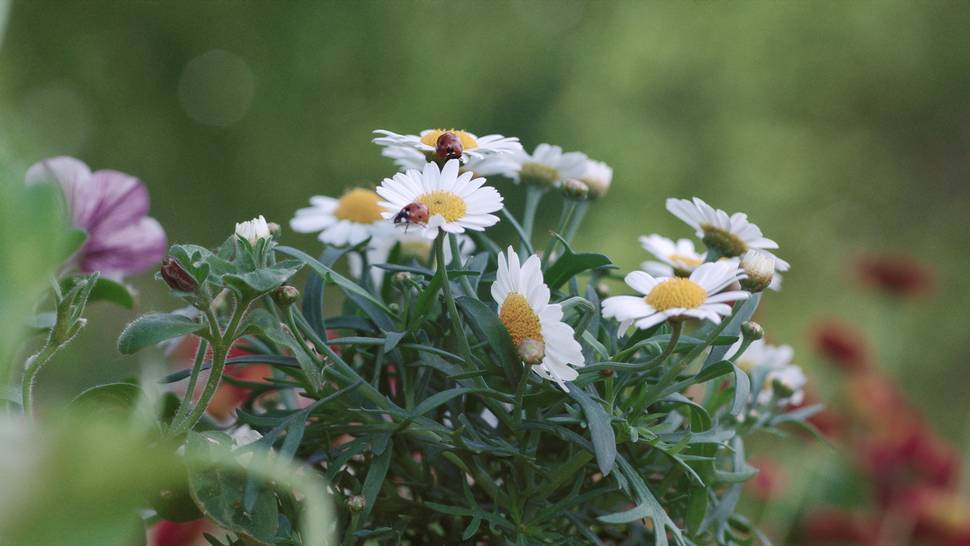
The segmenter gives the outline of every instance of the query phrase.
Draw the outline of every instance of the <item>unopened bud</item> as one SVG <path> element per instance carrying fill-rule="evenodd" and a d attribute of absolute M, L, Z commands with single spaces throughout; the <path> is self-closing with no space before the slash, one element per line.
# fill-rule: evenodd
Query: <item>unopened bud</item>
<path fill-rule="evenodd" d="M 742 257 L 741 262 L 741 267 L 748 277 L 741 281 L 742 288 L 751 292 L 761 292 L 770 285 L 775 272 L 775 260 L 773 256 L 759 250 L 751 249 L 746 252 Z"/>
<path fill-rule="evenodd" d="M 287 307 L 295 303 L 299 299 L 300 293 L 298 289 L 290 285 L 281 285 L 273 294 L 274 301 L 281 307 Z"/>
<path fill-rule="evenodd" d="M 361 495 L 355 495 L 347 498 L 347 506 L 350 511 L 358 513 L 363 511 L 366 507 L 366 498 Z"/>
<path fill-rule="evenodd" d="M 175 290 L 186 292 L 194 292 L 197 287 L 197 283 L 193 277 L 182 267 L 176 259 L 171 256 L 167 256 L 162 261 L 160 268 L 160 275 L 169 287 Z"/>
<path fill-rule="evenodd" d="M 608 296 L 610 292 L 609 284 L 601 280 L 595 284 L 594 288 L 597 294 L 600 298 L 604 298 Z"/>
<path fill-rule="evenodd" d="M 576 179 L 567 179 L 562 185 L 562 192 L 567 197 L 575 199 L 586 199 L 589 194 L 589 188 L 583 181 Z"/>
<path fill-rule="evenodd" d="M 762 327 L 759 323 L 752 321 L 747 321 L 742 323 L 741 328 L 741 332 L 744 339 L 748 339 L 752 341 L 756 341 L 762 339 L 764 336 L 764 331 Z"/>
<path fill-rule="evenodd" d="M 392 282 L 396 287 L 401 288 L 407 286 L 408 282 L 412 277 L 412 273 L 405 271 L 400 271 L 393 274 L 391 278 Z"/>
<path fill-rule="evenodd" d="M 435 153 L 438 158 L 443 160 L 458 159 L 463 155 L 463 146 L 460 138 L 454 132 L 444 132 L 436 139 Z"/>
<path fill-rule="evenodd" d="M 517 347 L 518 355 L 526 365 L 534 365 L 540 363 L 544 356 L 544 342 L 531 338 L 526 338 L 521 341 Z"/>

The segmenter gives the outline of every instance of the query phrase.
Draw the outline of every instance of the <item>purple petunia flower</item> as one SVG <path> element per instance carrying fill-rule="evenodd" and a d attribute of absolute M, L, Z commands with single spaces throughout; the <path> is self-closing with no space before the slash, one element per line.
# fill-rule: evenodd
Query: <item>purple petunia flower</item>
<path fill-rule="evenodd" d="M 118 278 L 142 272 L 154 266 L 165 256 L 167 242 L 164 230 L 155 219 L 147 216 L 149 208 L 149 195 L 144 183 L 131 176 L 114 170 L 100 170 L 92 173 L 86 164 L 77 159 L 69 157 L 55 157 L 36 163 L 27 171 L 26 182 L 32 184 L 53 179 L 59 183 L 64 193 L 74 226 L 87 232 L 88 238 L 72 260 L 82 272 L 89 273 L 97 271 L 109 277 Z"/>

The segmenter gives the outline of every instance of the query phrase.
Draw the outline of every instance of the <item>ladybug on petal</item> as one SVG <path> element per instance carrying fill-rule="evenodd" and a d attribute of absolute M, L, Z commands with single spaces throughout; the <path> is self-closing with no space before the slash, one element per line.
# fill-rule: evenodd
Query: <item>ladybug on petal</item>
<path fill-rule="evenodd" d="M 423 225 L 427 224 L 429 217 L 429 212 L 428 208 L 424 203 L 418 202 L 413 202 L 402 208 L 393 218 L 394 225 L 405 223 L 405 230 L 412 224 L 418 224 Z"/>

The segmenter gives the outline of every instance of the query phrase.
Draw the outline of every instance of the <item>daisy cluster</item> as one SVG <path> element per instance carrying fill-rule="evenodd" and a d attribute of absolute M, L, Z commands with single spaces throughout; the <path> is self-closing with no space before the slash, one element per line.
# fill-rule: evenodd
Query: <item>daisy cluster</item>
<path fill-rule="evenodd" d="M 743 480 L 753 475 L 744 458 L 744 435 L 804 421 L 819 409 L 805 405 L 806 378 L 788 346 L 771 346 L 752 317 L 769 287 L 777 291 L 789 264 L 777 255 L 778 245 L 743 213 L 727 213 L 699 199 L 667 199 L 667 210 L 687 224 L 695 239 L 645 235 L 638 242 L 653 258 L 625 276 L 607 255 L 573 249 L 572 242 L 592 204 L 608 194 L 613 168 L 582 153 L 543 143 L 527 151 L 515 137 L 453 129 L 429 129 L 412 135 L 378 130 L 374 142 L 395 167 L 378 183 L 348 188 L 338 196 L 316 195 L 288 221 L 292 232 L 314 234 L 321 244 L 308 253 L 284 244 L 281 228 L 261 215 L 239 223 L 221 246 L 171 245 L 157 275 L 190 310 L 145 315 L 130 324 L 119 337 L 118 349 L 126 354 L 164 341 L 173 360 L 189 345 L 181 365 L 166 381 L 188 384 L 169 393 L 182 399 L 160 429 L 175 443 L 225 445 L 239 473 L 265 462 L 299 459 L 305 473 L 325 475 L 340 509 L 331 526 L 346 537 L 395 537 L 399 543 L 503 543 L 516 544 L 641 543 L 651 533 L 657 544 L 743 543 L 749 538 L 736 530 L 734 508 Z M 275 545 L 307 543 L 293 531 L 306 520 L 287 493 L 226 482 L 190 492 L 216 524 Z M 554 230 L 536 230 L 537 211 L 554 200 L 561 214 Z M 125 219 L 148 229 L 145 206 L 138 206 Z M 293 282 L 299 271 L 308 272 L 301 290 Z M 523 193 L 523 203 L 505 197 Z"/>
<path fill-rule="evenodd" d="M 503 198 L 496 188 L 486 184 L 486 177 L 502 177 L 515 183 L 543 189 L 580 186 L 583 197 L 602 197 L 612 182 L 612 168 L 579 152 L 564 152 L 561 147 L 543 143 L 528 154 L 516 138 L 493 134 L 481 136 L 459 129 L 428 129 L 416 134 L 400 134 L 385 130 L 375 131 L 384 156 L 392 159 L 401 170 L 374 187 L 353 187 L 338 197 L 317 195 L 310 198 L 310 207 L 298 209 L 289 226 L 298 233 L 318 233 L 318 240 L 333 247 L 363 246 L 362 254 L 371 265 L 384 262 L 395 247 L 425 258 L 431 252 L 431 241 L 443 233 L 462 237 L 458 246 L 466 259 L 475 248 L 475 242 L 464 235 L 468 232 L 481 232 L 499 222 L 498 212 L 504 208 Z M 558 304 L 550 304 L 550 290 L 543 282 L 540 258 L 533 253 L 521 265 L 518 255 L 510 248 L 508 254 L 498 254 L 498 271 L 491 293 L 499 307 L 499 315 L 520 351 L 535 354 L 533 371 L 568 391 L 566 383 L 578 377 L 575 368 L 584 366 L 583 354 L 572 328 L 562 321 L 562 310 Z M 350 260 L 354 275 L 360 275 L 362 260 L 357 256 Z M 378 269 L 374 282 L 379 284 L 382 278 Z M 449 246 L 445 259 L 452 260 Z"/>

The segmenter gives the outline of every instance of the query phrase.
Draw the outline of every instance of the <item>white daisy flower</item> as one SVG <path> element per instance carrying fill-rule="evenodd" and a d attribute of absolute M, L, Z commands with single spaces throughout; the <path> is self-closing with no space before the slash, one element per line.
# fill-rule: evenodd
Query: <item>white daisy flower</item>
<path fill-rule="evenodd" d="M 378 203 L 385 210 L 381 214 L 387 220 L 393 219 L 404 207 L 413 203 L 422 203 L 427 207 L 428 219 L 426 224 L 410 224 L 420 229 L 426 238 L 434 238 L 440 230 L 450 233 L 463 233 L 466 229 L 480 231 L 497 223 L 500 219 L 492 213 L 502 209 L 502 196 L 492 187 L 484 186 L 485 178 L 473 178 L 471 171 L 458 175 L 459 161 L 455 159 L 448 161 L 441 170 L 436 163 L 427 163 L 422 172 L 411 170 L 395 174 L 393 178 L 385 178 L 376 192 L 385 200 Z"/>
<path fill-rule="evenodd" d="M 595 198 L 603 197 L 608 191 L 612 182 L 613 170 L 610 166 L 603 162 L 587 159 L 585 166 L 585 172 L 579 178 L 589 189 L 589 193 L 590 197 Z"/>
<path fill-rule="evenodd" d="M 518 168 L 518 163 L 515 158 L 515 154 L 494 154 L 489 156 L 480 158 L 473 158 L 461 166 L 461 172 L 472 172 L 477 177 L 489 177 L 498 175 L 512 179 Z"/>
<path fill-rule="evenodd" d="M 236 223 L 235 228 L 235 234 L 240 238 L 247 241 L 254 246 L 262 239 L 267 239 L 271 237 L 270 229 L 264 217 L 261 215 L 251 220 L 240 223 Z"/>
<path fill-rule="evenodd" d="M 790 364 L 772 370 L 766 375 L 762 389 L 758 394 L 757 401 L 761 404 L 767 404 L 774 400 L 781 406 L 796 405 L 801 404 L 804 400 L 804 388 L 807 383 L 807 379 L 802 369 L 798 365 Z"/>
<path fill-rule="evenodd" d="M 404 135 L 385 130 L 373 131 L 381 136 L 372 140 L 383 148 L 382 155 L 393 159 L 395 163 L 404 170 L 411 169 L 423 169 L 423 164 L 436 158 L 444 159 L 453 157 L 437 155 L 439 140 L 443 135 L 450 134 L 461 147 L 452 150 L 459 153 L 463 164 L 473 159 L 482 159 L 492 155 L 513 153 L 521 150 L 521 145 L 516 137 L 506 137 L 496 134 L 479 137 L 472 133 L 463 130 L 447 129 L 429 129 L 423 131 L 418 135 Z"/>
<path fill-rule="evenodd" d="M 372 190 L 361 188 L 355 188 L 347 191 L 338 199 L 325 196 L 315 196 L 310 198 L 310 207 L 299 209 L 289 223 L 292 230 L 299 233 L 308 233 L 319 232 L 318 239 L 327 244 L 337 246 L 356 245 L 373 236 L 382 235 L 390 235 L 389 227 L 381 215 L 380 196 Z"/>
<path fill-rule="evenodd" d="M 782 345 L 778 346 L 767 343 L 763 340 L 756 340 L 749 345 L 743 354 L 738 357 L 735 361 L 738 367 L 749 372 L 755 369 L 762 369 L 769 370 L 780 369 L 792 363 L 794 352 L 790 345 Z M 739 339 L 728 351 L 732 355 L 740 349 L 743 341 Z"/>
<path fill-rule="evenodd" d="M 625 332 L 632 323 L 639 329 L 647 329 L 668 319 L 677 320 L 690 317 L 720 323 L 721 317 L 731 315 L 731 306 L 727 303 L 746 299 L 751 295 L 744 291 L 721 292 L 744 276 L 739 270 L 737 260 L 727 260 L 711 263 L 705 263 L 697 267 L 688 278 L 676 277 L 656 278 L 642 271 L 631 272 L 625 278 L 625 282 L 643 296 L 614 296 L 603 301 L 603 316 L 621 321 L 620 331 Z"/>
<path fill-rule="evenodd" d="M 515 162 L 514 169 L 510 174 L 514 181 L 547 186 L 558 186 L 563 181 L 569 179 L 579 179 L 586 173 L 587 165 L 587 156 L 580 152 L 563 152 L 561 147 L 543 143 L 538 145 L 531 155 L 522 150 L 514 155 Z"/>
<path fill-rule="evenodd" d="M 643 248 L 661 261 L 646 261 L 641 264 L 641 269 L 649 273 L 654 277 L 687 276 L 705 261 L 705 254 L 697 252 L 693 242 L 688 239 L 680 239 L 676 241 L 656 234 L 652 234 L 648 236 L 641 236 L 639 240 Z"/>
<path fill-rule="evenodd" d="M 666 202 L 667 210 L 696 230 L 696 235 L 701 238 L 707 246 L 717 248 L 726 256 L 740 256 L 750 249 L 759 249 L 773 256 L 776 261 L 776 268 L 781 271 L 788 271 L 789 263 L 779 258 L 767 250 L 778 248 L 778 244 L 773 240 L 765 238 L 758 226 L 748 221 L 746 213 L 735 213 L 729 216 L 724 210 L 715 209 L 699 198 L 695 197 L 691 200 L 670 198 Z"/>
<path fill-rule="evenodd" d="M 540 261 L 537 255 L 532 255 L 522 265 L 514 249 L 509 246 L 507 256 L 499 253 L 497 276 L 491 288 L 491 293 L 499 308 L 499 318 L 509 333 L 517 349 L 530 353 L 541 351 L 541 360 L 531 368 L 542 378 L 556 382 L 564 391 L 569 392 L 565 382 L 574 380 L 579 376 L 575 368 L 585 366 L 581 345 L 575 340 L 573 328 L 562 321 L 563 315 L 562 305 L 550 303 L 550 289 L 544 284 Z"/>

